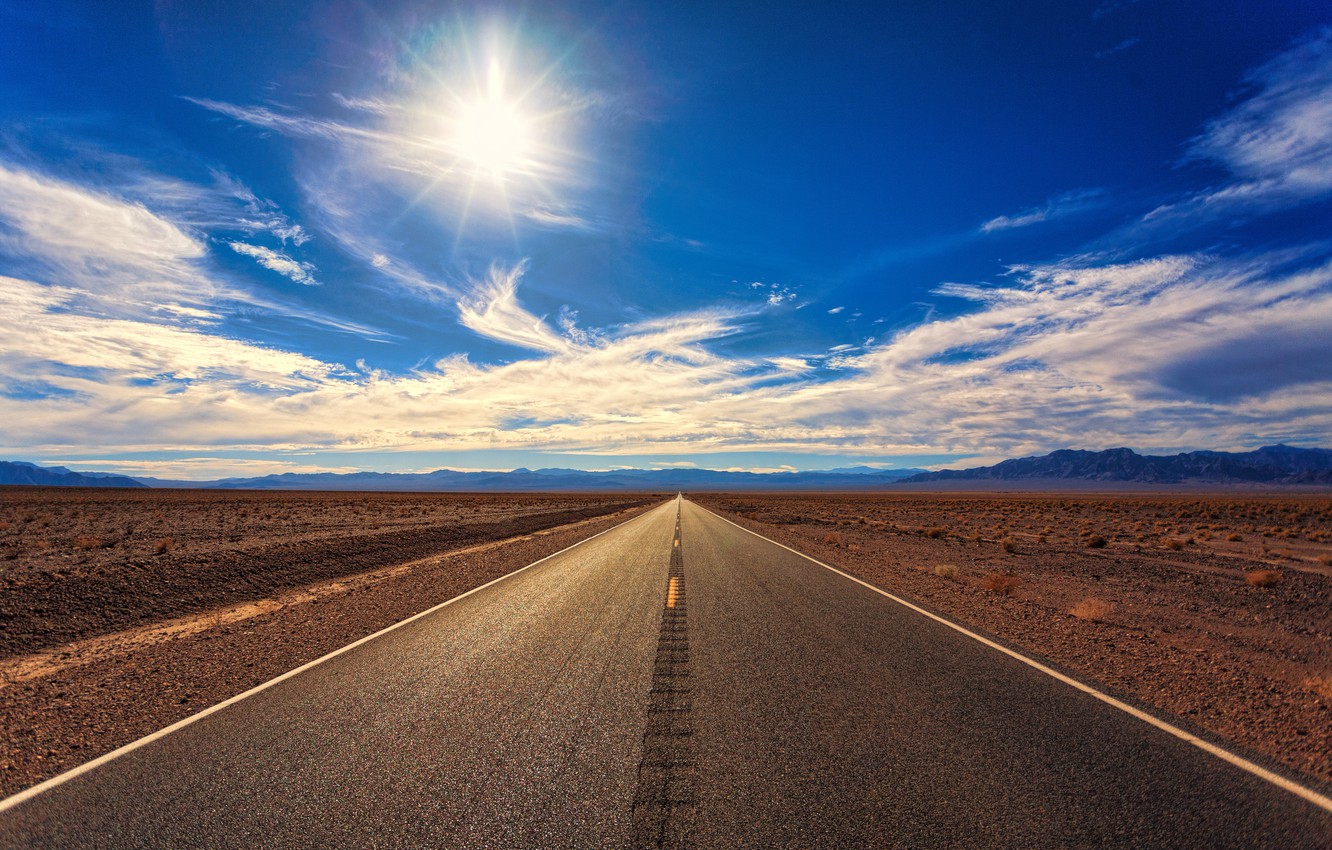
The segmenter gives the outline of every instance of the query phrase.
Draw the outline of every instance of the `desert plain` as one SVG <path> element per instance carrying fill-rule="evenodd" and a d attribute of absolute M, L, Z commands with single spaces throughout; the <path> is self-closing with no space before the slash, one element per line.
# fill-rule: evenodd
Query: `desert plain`
<path fill-rule="evenodd" d="M 634 516 L 668 497 L 664 494 L 441 494 L 2 488 L 0 503 L 0 794 L 14 793 Z M 909 493 L 862 494 L 685 494 L 728 519 L 933 611 L 1275 767 L 1296 770 L 1320 785 L 1332 781 L 1332 497 L 1325 494 L 1232 493 Z"/>

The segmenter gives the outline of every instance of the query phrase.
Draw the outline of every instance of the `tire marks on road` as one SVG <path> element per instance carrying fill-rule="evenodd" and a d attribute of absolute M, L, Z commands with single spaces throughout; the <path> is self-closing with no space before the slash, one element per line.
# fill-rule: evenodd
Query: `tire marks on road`
<path fill-rule="evenodd" d="M 648 703 L 646 731 L 633 810 L 632 847 L 638 850 L 688 847 L 696 808 L 696 779 L 692 743 L 692 701 L 687 622 L 687 602 L 680 520 L 678 509 L 665 598 Z"/>

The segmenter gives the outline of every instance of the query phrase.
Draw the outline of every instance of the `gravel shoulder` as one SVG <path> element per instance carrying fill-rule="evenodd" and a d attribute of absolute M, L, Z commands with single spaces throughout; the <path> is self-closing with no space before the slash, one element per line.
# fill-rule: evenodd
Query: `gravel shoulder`
<path fill-rule="evenodd" d="M 236 593 L 224 583 L 213 588 L 193 577 L 211 604 L 194 607 L 166 603 L 157 609 L 138 607 L 134 618 L 104 618 L 93 628 L 56 630 L 75 639 L 61 643 L 52 639 L 27 640 L 23 651 L 0 655 L 0 732 L 6 743 L 0 758 L 0 796 L 6 796 L 92 759 L 354 641 L 632 518 L 660 502 L 656 497 L 585 497 L 579 506 L 517 512 L 525 529 L 514 535 L 511 521 L 474 522 L 449 545 L 422 556 L 429 534 L 401 548 L 399 558 L 377 545 L 360 550 L 377 553 L 366 570 L 367 560 L 338 558 L 337 548 L 320 544 L 303 547 L 284 539 L 283 546 L 304 584 L 285 575 L 273 580 L 270 594 Z M 481 515 L 503 503 L 486 499 Z M 12 606 L 14 589 L 22 582 L 9 583 Z M 229 575 L 215 570 L 205 575 Z"/>
<path fill-rule="evenodd" d="M 1065 496 L 920 494 L 906 496 L 702 494 L 689 498 L 739 524 L 1001 640 L 1026 649 L 1115 693 L 1235 743 L 1242 749 L 1325 782 L 1332 781 L 1332 570 L 1332 500 L 1325 498 L 1240 500 L 1229 497 Z M 1253 585 L 1247 577 L 1260 572 L 1276 574 L 1271 585 Z"/>

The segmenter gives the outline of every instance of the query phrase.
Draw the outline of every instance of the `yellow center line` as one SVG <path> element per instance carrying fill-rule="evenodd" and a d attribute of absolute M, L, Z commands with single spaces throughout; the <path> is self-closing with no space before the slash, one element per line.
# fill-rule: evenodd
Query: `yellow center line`
<path fill-rule="evenodd" d="M 667 600 L 667 608 L 674 608 L 676 604 L 678 596 L 678 578 L 672 576 L 669 581 Z"/>

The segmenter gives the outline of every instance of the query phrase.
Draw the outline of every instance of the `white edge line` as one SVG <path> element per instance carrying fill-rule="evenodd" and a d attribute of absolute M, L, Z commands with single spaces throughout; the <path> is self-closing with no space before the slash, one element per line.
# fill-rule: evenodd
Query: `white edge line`
<path fill-rule="evenodd" d="M 1332 799 L 1314 790 L 1287 778 L 1103 692 L 1087 684 L 1059 672 L 1031 658 L 967 629 L 961 625 L 924 609 L 908 601 L 799 551 L 738 524 L 695 503 L 690 502 L 704 511 L 748 533 L 782 548 L 869 589 L 893 601 L 1011 657 L 1043 673 L 1092 696 L 1099 700 L 1291 793 L 1327 811 L 1332 812 Z"/>
<path fill-rule="evenodd" d="M 181 729 L 297 675 L 447 606 L 580 546 L 600 536 L 644 517 L 654 511 L 651 509 L 577 542 L 568 547 L 501 576 L 353 642 L 174 723 L 0 801 L 0 812 L 4 812 L 28 800 L 137 749 Z"/>

